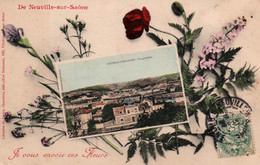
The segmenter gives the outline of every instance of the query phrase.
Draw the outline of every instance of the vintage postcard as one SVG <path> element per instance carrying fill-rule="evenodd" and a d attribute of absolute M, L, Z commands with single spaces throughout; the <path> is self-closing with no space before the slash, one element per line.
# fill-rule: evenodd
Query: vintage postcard
<path fill-rule="evenodd" d="M 188 121 L 188 117 L 179 65 L 177 56 L 176 47 L 170 46 L 136 53 L 99 58 L 92 60 L 81 60 L 57 63 L 56 65 L 59 79 L 66 124 L 68 138 L 73 138 L 84 137 L 127 130 L 184 123 Z"/>
<path fill-rule="evenodd" d="M 260 130 L 260 122 L 258 122 L 260 115 L 260 76 L 259 72 L 260 32 L 258 28 L 260 24 L 259 0 L 206 1 L 202 0 L 191 1 L 153 0 L 146 1 L 134 0 L 17 0 L 0 0 L 0 39 L 0 89 L 0 165 L 26 164 L 31 165 L 61 164 L 66 165 L 76 164 L 105 165 L 166 165 L 175 163 L 187 165 L 205 164 L 216 165 L 232 164 L 241 165 L 257 165 L 260 159 Z"/>

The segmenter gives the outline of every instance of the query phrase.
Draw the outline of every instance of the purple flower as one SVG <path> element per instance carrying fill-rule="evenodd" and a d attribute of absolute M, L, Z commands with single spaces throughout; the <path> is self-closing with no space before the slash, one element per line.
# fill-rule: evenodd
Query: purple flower
<path fill-rule="evenodd" d="M 8 123 L 11 121 L 12 117 L 12 116 L 11 112 L 7 111 L 9 112 L 5 112 L 4 115 L 4 120 Z"/>
<path fill-rule="evenodd" d="M 50 140 L 50 138 L 47 139 L 46 137 L 43 137 L 41 140 L 42 145 L 46 147 L 50 146 L 51 145 Z"/>
<path fill-rule="evenodd" d="M 9 24 L 7 26 L 6 24 L 2 30 L 3 34 L 3 35 L 7 40 L 10 44 L 14 45 L 18 45 L 18 43 L 21 38 L 20 33 L 19 33 L 20 31 L 23 36 L 23 32 L 24 33 L 22 28 L 20 28 L 16 29 L 13 25 Z"/>
<path fill-rule="evenodd" d="M 20 130 L 18 129 L 14 129 L 16 130 L 11 131 L 12 135 L 16 138 L 18 138 L 25 137 L 23 136 L 27 134 L 20 132 Z"/>

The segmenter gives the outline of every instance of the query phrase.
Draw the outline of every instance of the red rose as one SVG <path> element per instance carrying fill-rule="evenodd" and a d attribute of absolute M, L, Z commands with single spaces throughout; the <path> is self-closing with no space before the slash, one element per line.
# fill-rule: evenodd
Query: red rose
<path fill-rule="evenodd" d="M 143 32 L 144 28 L 147 33 L 149 30 L 149 23 L 151 19 L 149 12 L 144 6 L 142 10 L 142 11 L 138 9 L 135 9 L 127 13 L 123 19 L 123 21 L 126 31 L 126 37 L 129 39 L 135 39 L 141 36 Z"/>

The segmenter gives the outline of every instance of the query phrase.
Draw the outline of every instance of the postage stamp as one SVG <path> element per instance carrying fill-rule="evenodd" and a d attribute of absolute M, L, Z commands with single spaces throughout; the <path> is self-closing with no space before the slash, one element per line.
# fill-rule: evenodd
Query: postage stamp
<path fill-rule="evenodd" d="M 76 138 L 94 136 L 118 132 L 135 129 L 147 129 L 147 127 L 155 127 L 188 122 L 188 117 L 179 62 L 177 56 L 177 48 L 173 46 L 168 46 L 141 52 L 98 58 L 91 60 L 77 60 L 59 63 L 56 63 L 58 74 L 61 95 L 67 130 L 68 139 Z"/>
<path fill-rule="evenodd" d="M 254 154 L 255 152 L 252 133 L 251 122 L 251 114 L 252 110 L 250 106 L 245 101 L 240 98 L 236 97 L 229 98 L 222 98 L 217 101 L 216 104 L 226 109 L 226 113 L 215 115 L 211 120 L 207 120 L 207 127 L 214 127 L 215 139 L 217 144 L 218 156 L 222 158 L 247 155 Z"/>

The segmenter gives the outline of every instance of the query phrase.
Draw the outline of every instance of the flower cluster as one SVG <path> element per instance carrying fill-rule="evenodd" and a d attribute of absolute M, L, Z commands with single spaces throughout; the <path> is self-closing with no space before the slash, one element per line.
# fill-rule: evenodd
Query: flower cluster
<path fill-rule="evenodd" d="M 41 139 L 41 141 L 42 145 L 46 147 L 50 146 L 51 145 L 50 140 L 52 139 L 44 137 Z"/>
<path fill-rule="evenodd" d="M 246 23 L 246 20 L 243 16 L 242 18 L 238 17 L 239 18 L 235 20 L 228 24 L 224 27 L 224 32 L 226 33 L 215 33 L 211 35 L 209 42 L 205 45 L 204 46 L 203 51 L 200 53 L 199 54 L 200 61 L 199 63 L 200 69 L 207 69 L 211 70 L 214 69 L 216 63 L 217 55 L 218 54 L 225 51 L 229 43 L 230 44 L 231 43 L 241 30 L 245 27 Z"/>
<path fill-rule="evenodd" d="M 4 118 L 5 122 L 9 123 L 11 121 L 12 117 L 11 111 L 10 113 L 9 111 L 4 113 Z"/>
<path fill-rule="evenodd" d="M 20 132 L 21 129 L 16 128 L 15 130 L 11 131 L 12 135 L 16 138 L 18 138 L 25 137 L 23 136 L 27 134 Z"/>

